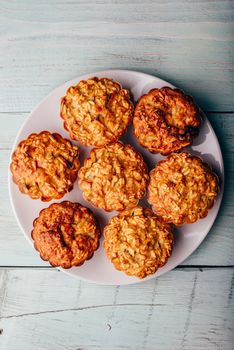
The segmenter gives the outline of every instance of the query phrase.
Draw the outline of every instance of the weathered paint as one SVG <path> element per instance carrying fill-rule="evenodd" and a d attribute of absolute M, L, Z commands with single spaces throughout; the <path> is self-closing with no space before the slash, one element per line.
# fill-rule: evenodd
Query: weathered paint
<path fill-rule="evenodd" d="M 0 338 L 0 349 L 5 350 L 23 349 L 27 350 L 36 349 L 45 350 L 110 349 L 143 349 L 178 350 L 182 349 L 231 350 L 234 331 L 233 269 L 229 268 L 200 269 L 178 269 L 159 278 L 142 284 L 122 287 L 102 286 L 96 286 L 77 281 L 55 270 L 36 269 L 3 269 L 0 273 L 1 284 L 0 299 L 0 308 L 1 312 L 0 327 L 2 331 Z"/>
<path fill-rule="evenodd" d="M 233 288 L 234 243 L 233 236 L 234 128 L 233 24 L 233 1 L 142 0 L 128 1 L 109 1 L 105 0 L 75 1 L 56 0 L 8 1 L 0 0 L 0 155 L 0 267 L 0 350 L 98 350 L 142 350 L 175 350 L 179 349 L 198 350 L 233 350 L 234 339 Z M 41 261 L 20 232 L 10 208 L 7 187 L 7 167 L 12 143 L 19 128 L 27 115 L 43 97 L 58 85 L 81 74 L 111 68 L 125 68 L 153 74 L 171 82 L 191 94 L 205 111 L 220 112 L 207 114 L 219 138 L 225 160 L 226 182 L 223 203 L 218 218 L 208 236 L 196 252 L 185 262 L 186 268 L 180 267 L 158 279 L 134 286 L 116 287 L 97 286 L 75 280 L 49 267 Z M 13 266 L 6 270 L 3 266 Z"/>

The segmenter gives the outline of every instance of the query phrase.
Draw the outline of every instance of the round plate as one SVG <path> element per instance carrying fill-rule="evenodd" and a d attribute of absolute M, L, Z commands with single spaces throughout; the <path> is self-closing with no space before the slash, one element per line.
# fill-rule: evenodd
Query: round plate
<path fill-rule="evenodd" d="M 188 147 L 187 150 L 192 153 L 200 156 L 211 165 L 220 178 L 221 189 L 216 202 L 206 218 L 189 225 L 184 225 L 176 229 L 175 236 L 175 243 L 173 252 L 166 265 L 158 270 L 155 274 L 148 277 L 143 280 L 127 276 L 123 273 L 116 270 L 106 256 L 101 242 L 99 249 L 96 251 L 92 259 L 86 262 L 80 267 L 74 267 L 68 270 L 61 270 L 72 276 L 84 280 L 101 284 L 117 285 L 130 284 L 136 283 L 148 280 L 161 275 L 180 264 L 198 247 L 209 231 L 217 215 L 221 202 L 223 190 L 224 171 L 222 155 L 216 135 L 205 115 L 203 115 L 203 124 L 199 136 L 195 139 L 192 147 Z M 137 72 L 124 70 L 107 70 L 82 76 L 67 82 L 50 93 L 33 111 L 25 121 L 15 140 L 14 149 L 20 141 L 26 138 L 32 133 L 47 130 L 61 134 L 64 137 L 69 138 L 69 134 L 63 127 L 63 122 L 59 115 L 60 113 L 60 98 L 65 95 L 68 87 L 75 85 L 82 79 L 86 79 L 92 76 L 113 78 L 121 83 L 123 87 L 129 89 L 133 96 L 136 102 L 142 94 L 143 95 L 153 88 L 160 88 L 164 86 L 174 87 L 169 83 L 153 76 Z M 60 202 L 64 200 L 69 200 L 73 202 L 78 202 L 90 208 L 96 215 L 102 227 L 117 212 L 106 213 L 104 210 L 95 208 L 84 199 L 76 181 L 74 189 L 60 200 L 45 203 L 38 200 L 33 200 L 19 191 L 17 186 L 12 181 L 11 175 L 9 171 L 9 191 L 12 205 L 16 218 L 21 229 L 32 245 L 31 233 L 33 220 L 37 217 L 41 209 L 47 207 L 53 202 Z M 131 125 L 122 139 L 126 143 L 130 143 L 143 155 L 150 171 L 157 161 L 164 158 L 162 155 L 154 155 L 142 148 L 134 137 Z M 86 148 L 75 142 L 80 147 L 81 161 L 81 165 L 90 152 L 90 148 Z M 143 205 L 148 205 L 144 199 L 139 203 Z"/>

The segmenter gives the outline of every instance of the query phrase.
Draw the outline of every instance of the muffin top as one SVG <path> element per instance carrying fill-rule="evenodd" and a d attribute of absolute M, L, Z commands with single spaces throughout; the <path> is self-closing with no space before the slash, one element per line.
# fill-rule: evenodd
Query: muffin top
<path fill-rule="evenodd" d="M 139 143 L 153 153 L 159 153 L 166 155 L 179 150 L 191 144 L 193 139 L 198 133 L 201 122 L 198 108 L 191 97 L 184 94 L 181 90 L 168 87 L 164 87 L 160 89 L 154 89 L 140 98 L 136 106 L 133 119 L 134 131 Z"/>
<path fill-rule="evenodd" d="M 145 193 L 148 180 L 147 168 L 143 160 L 142 156 L 129 145 L 125 145 L 118 142 L 99 149 L 93 149 L 90 154 L 89 158 L 85 160 L 84 165 L 79 172 L 79 184 L 85 198 L 95 206 L 103 209 L 107 211 L 115 210 L 119 211 L 136 206 L 139 200 Z"/>
<path fill-rule="evenodd" d="M 91 211 L 88 209 L 77 203 L 72 203 L 68 201 L 63 201 L 65 202 L 51 204 L 48 208 L 44 209 L 40 212 L 39 217 L 35 219 L 33 225 L 32 238 L 34 242 L 35 249 L 39 252 L 42 259 L 49 262 L 52 266 L 59 266 L 65 268 L 82 265 L 86 260 L 91 258 L 95 250 L 98 248 L 100 233 L 97 223 Z"/>
<path fill-rule="evenodd" d="M 77 177 L 78 170 L 80 166 L 78 158 L 79 152 L 77 147 L 72 145 L 70 141 L 55 133 L 51 133 L 47 131 L 43 131 L 38 134 L 34 133 L 30 135 L 27 139 L 20 142 L 12 156 L 12 161 L 10 167 L 14 181 L 18 186 L 21 192 L 28 195 L 34 199 L 40 199 L 43 201 L 49 201 L 52 199 L 58 199 L 73 188 L 73 184 Z"/>
<path fill-rule="evenodd" d="M 170 225 L 165 222 L 154 214 L 151 209 L 147 208 L 138 207 L 121 212 L 118 216 L 112 217 L 104 230 L 104 237 L 105 237 L 103 245 L 106 251 L 108 257 L 117 269 L 124 272 L 128 275 L 143 278 L 151 274 L 155 273 L 157 269 L 165 264 L 171 254 L 173 241 L 173 236 Z"/>
<path fill-rule="evenodd" d="M 204 218 L 208 213 L 208 211 L 213 205 L 218 193 L 218 177 L 212 171 L 208 165 L 204 163 L 201 159 L 186 152 L 169 155 L 165 160 L 159 161 L 154 169 L 150 172 L 149 195 L 149 201 L 152 206 L 155 213 L 163 217 L 165 221 L 180 225 L 186 223 L 192 223 L 199 219 Z"/>
<path fill-rule="evenodd" d="M 90 79 L 81 81 L 75 86 L 68 89 L 65 97 L 62 98 L 61 105 L 61 116 L 64 121 L 64 126 L 69 132 L 72 139 L 80 141 L 83 145 L 90 146 L 101 147 L 107 144 L 115 142 L 118 138 L 124 134 L 128 126 L 132 120 L 133 109 L 133 105 L 130 99 L 129 92 L 121 87 L 119 83 L 107 78 L 97 78 L 95 77 Z"/>

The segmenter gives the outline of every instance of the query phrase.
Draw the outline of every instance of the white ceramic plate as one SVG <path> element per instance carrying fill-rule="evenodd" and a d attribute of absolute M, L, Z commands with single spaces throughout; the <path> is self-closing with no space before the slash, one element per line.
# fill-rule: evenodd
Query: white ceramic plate
<path fill-rule="evenodd" d="M 141 96 L 153 88 L 160 88 L 164 86 L 173 86 L 169 83 L 153 76 L 137 72 L 124 70 L 107 70 L 82 76 L 67 82 L 50 93 L 34 110 L 29 116 L 24 123 L 16 138 L 13 148 L 14 150 L 18 143 L 32 133 L 47 130 L 58 133 L 65 137 L 69 138 L 69 134 L 64 130 L 62 120 L 59 115 L 60 102 L 61 97 L 65 95 L 67 88 L 75 84 L 82 79 L 86 79 L 93 76 L 113 78 L 121 83 L 123 87 L 129 89 L 133 95 L 135 102 Z M 204 121 L 199 135 L 195 140 L 192 147 L 187 148 L 192 153 L 201 156 L 209 163 L 220 177 L 221 189 L 217 200 L 214 206 L 210 211 L 207 217 L 191 225 L 184 225 L 175 231 L 175 243 L 172 255 L 165 266 L 161 268 L 154 274 L 144 279 L 144 281 L 161 275 L 180 264 L 198 247 L 209 231 L 217 215 L 221 202 L 223 190 L 224 173 L 223 160 L 219 144 L 215 133 L 206 117 L 204 115 Z M 37 217 L 41 209 L 47 207 L 53 202 L 60 202 L 64 200 L 69 200 L 74 202 L 78 202 L 90 208 L 96 215 L 102 227 L 117 212 L 107 213 L 100 209 L 95 208 L 85 200 L 84 200 L 76 182 L 74 189 L 60 200 L 47 203 L 31 199 L 27 196 L 20 193 L 17 186 L 13 183 L 9 171 L 9 192 L 12 205 L 16 218 L 21 229 L 28 240 L 32 245 L 31 233 L 33 220 Z M 75 267 L 68 270 L 61 270 L 70 275 L 80 279 L 101 284 L 118 285 L 137 283 L 143 281 L 133 277 L 128 277 L 124 273 L 117 271 L 109 261 L 106 256 L 101 243 L 99 248 L 95 253 L 92 259 L 88 261 L 81 267 Z M 124 142 L 132 144 L 144 157 L 150 169 L 154 166 L 156 162 L 164 157 L 160 155 L 152 155 L 151 153 L 139 146 L 136 140 L 133 136 L 131 127 L 130 126 L 127 133 L 123 138 Z M 88 156 L 90 149 L 80 146 L 81 162 Z M 147 205 L 146 201 L 142 200 L 140 204 Z"/>

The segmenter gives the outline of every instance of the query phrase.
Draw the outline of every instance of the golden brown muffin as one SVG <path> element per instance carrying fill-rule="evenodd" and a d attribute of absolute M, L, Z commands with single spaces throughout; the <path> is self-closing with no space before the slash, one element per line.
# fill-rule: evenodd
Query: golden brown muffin
<path fill-rule="evenodd" d="M 79 181 L 80 187 L 83 192 L 85 198 L 95 206 L 108 211 L 118 210 L 119 211 L 136 206 L 140 198 L 145 194 L 148 178 L 147 168 L 143 160 L 142 156 L 129 145 L 125 145 L 118 142 L 99 149 L 93 149 L 90 154 L 90 157 L 84 162 L 84 166 L 79 170 Z"/>
<path fill-rule="evenodd" d="M 72 145 L 70 141 L 55 133 L 51 133 L 47 131 L 43 131 L 38 134 L 32 133 L 27 139 L 20 142 L 12 156 L 12 161 L 10 167 L 13 176 L 13 180 L 18 186 L 20 191 L 34 199 L 40 199 L 43 201 L 48 201 L 60 198 L 67 192 L 72 190 L 80 165 L 78 158 L 79 152 L 77 147 Z"/>
<path fill-rule="evenodd" d="M 166 264 L 172 250 L 173 236 L 170 225 L 165 222 L 154 214 L 150 208 L 143 208 L 138 206 L 130 210 L 123 211 L 117 216 L 112 217 L 104 230 L 104 237 L 105 237 L 103 245 L 106 251 L 108 257 L 114 265 L 116 269 L 124 272 L 128 275 L 143 278 L 156 272 L 158 268 Z"/>
<path fill-rule="evenodd" d="M 88 209 L 77 203 L 72 203 L 68 201 L 63 201 L 65 202 L 51 204 L 48 208 L 44 209 L 40 212 L 39 217 L 35 219 L 33 225 L 32 238 L 34 242 L 35 249 L 39 252 L 42 259 L 49 262 L 52 266 L 59 266 L 66 269 L 75 266 L 81 265 L 87 260 L 91 258 L 94 252 L 98 248 L 99 242 L 100 232 L 96 221 L 92 212 Z"/>
<path fill-rule="evenodd" d="M 133 119 L 134 131 L 139 143 L 153 153 L 159 153 L 166 155 L 179 150 L 191 144 L 194 137 L 197 136 L 201 122 L 198 108 L 191 97 L 184 94 L 181 90 L 168 87 L 164 87 L 160 89 L 153 89 L 151 90 L 140 98 L 136 106 Z"/>
<path fill-rule="evenodd" d="M 158 162 L 156 166 L 150 173 L 149 194 L 149 201 L 152 206 L 155 213 L 163 217 L 165 221 L 180 225 L 186 223 L 192 223 L 207 216 L 209 210 L 213 205 L 218 193 L 218 178 L 211 170 L 208 165 L 204 163 L 201 159 L 186 152 L 171 155 L 164 160 Z"/>
<path fill-rule="evenodd" d="M 80 81 L 76 86 L 68 88 L 66 96 L 62 98 L 61 105 L 61 116 L 64 120 L 64 128 L 69 131 L 71 138 L 78 141 L 87 146 L 101 147 L 107 144 L 117 141 L 119 137 L 123 135 L 132 120 L 133 109 L 133 105 L 130 99 L 129 92 L 121 87 L 119 83 L 107 78 L 93 78 Z"/>

